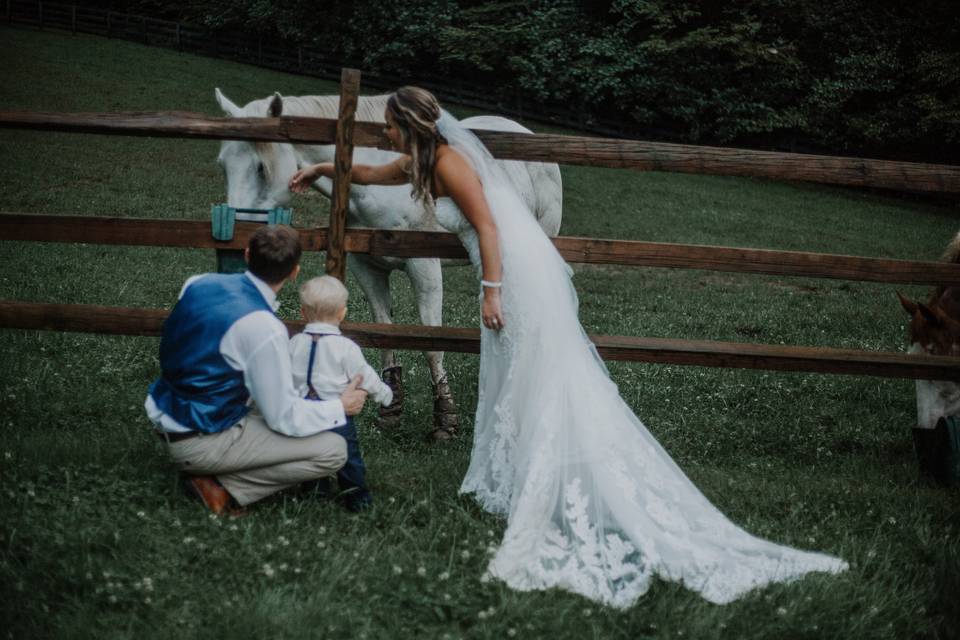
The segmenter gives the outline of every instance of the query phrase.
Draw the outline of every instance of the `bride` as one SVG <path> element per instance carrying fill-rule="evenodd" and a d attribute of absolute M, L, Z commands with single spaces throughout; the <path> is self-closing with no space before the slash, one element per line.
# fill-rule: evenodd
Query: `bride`
<path fill-rule="evenodd" d="M 459 236 L 481 276 L 481 352 L 478 401 L 471 461 L 460 492 L 473 494 L 485 509 L 508 518 L 504 539 L 489 564 L 488 574 L 519 590 L 562 588 L 616 607 L 629 607 L 648 590 L 654 576 L 680 582 L 713 603 L 726 603 L 761 585 L 791 580 L 811 571 L 840 572 L 848 565 L 838 558 L 777 545 L 753 536 L 729 521 L 700 493 L 624 402 L 578 320 L 578 302 L 568 266 L 542 231 L 501 168 L 478 139 L 438 105 L 434 95 L 415 87 L 403 87 L 390 97 L 385 114 L 385 134 L 402 157 L 383 166 L 354 165 L 353 180 L 360 184 L 412 184 L 413 197 L 434 208 L 439 223 Z M 320 176 L 333 177 L 333 164 L 324 163 L 300 169 L 290 180 L 291 189 L 301 193 Z"/>

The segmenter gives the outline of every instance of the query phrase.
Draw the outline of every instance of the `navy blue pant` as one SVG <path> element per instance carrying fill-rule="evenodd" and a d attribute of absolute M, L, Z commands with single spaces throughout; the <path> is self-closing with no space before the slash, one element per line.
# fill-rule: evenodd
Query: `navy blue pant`
<path fill-rule="evenodd" d="M 372 497 L 365 483 L 365 466 L 363 461 L 355 424 L 352 416 L 347 416 L 347 424 L 341 427 L 333 428 L 328 431 L 341 435 L 345 440 L 347 445 L 347 460 L 344 466 L 337 474 L 338 485 L 341 492 L 350 491 L 344 495 L 345 506 L 352 511 L 362 510 L 372 504 Z"/>

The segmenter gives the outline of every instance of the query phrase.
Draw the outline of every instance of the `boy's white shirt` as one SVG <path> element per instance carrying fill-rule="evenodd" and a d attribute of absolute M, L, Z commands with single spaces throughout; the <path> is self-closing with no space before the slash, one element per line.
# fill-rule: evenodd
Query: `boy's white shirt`
<path fill-rule="evenodd" d="M 368 364 L 356 343 L 342 335 L 338 326 L 321 322 L 312 322 L 307 324 L 303 332 L 292 336 L 289 344 L 293 376 L 293 384 L 301 398 L 309 392 L 307 377 L 312 340 L 311 334 L 332 334 L 318 339 L 312 374 L 313 386 L 322 400 L 338 399 L 352 378 L 357 375 L 364 376 L 360 387 L 369 393 L 371 398 L 383 406 L 388 406 L 394 397 L 391 388 L 381 380 L 376 371 Z"/>

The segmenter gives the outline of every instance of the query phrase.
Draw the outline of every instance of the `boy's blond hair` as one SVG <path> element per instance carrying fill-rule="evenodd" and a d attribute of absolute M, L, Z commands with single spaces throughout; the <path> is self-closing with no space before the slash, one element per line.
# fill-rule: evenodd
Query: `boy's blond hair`
<path fill-rule="evenodd" d="M 304 309 L 304 313 L 308 321 L 337 321 L 340 309 L 346 306 L 348 298 L 348 291 L 341 281 L 331 276 L 323 276 L 310 279 L 301 286 L 299 290 L 300 301 Z"/>

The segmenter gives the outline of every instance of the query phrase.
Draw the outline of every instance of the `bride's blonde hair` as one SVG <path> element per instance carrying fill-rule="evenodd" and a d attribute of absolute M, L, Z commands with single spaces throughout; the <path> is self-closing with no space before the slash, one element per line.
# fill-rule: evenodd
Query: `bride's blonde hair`
<path fill-rule="evenodd" d="M 409 151 L 411 162 L 409 169 L 414 198 L 429 207 L 433 205 L 431 185 L 436 159 L 437 145 L 447 143 L 437 130 L 437 122 L 441 115 L 441 109 L 435 96 L 427 90 L 413 86 L 403 86 L 389 97 L 386 108 L 395 122 L 405 149 Z"/>

